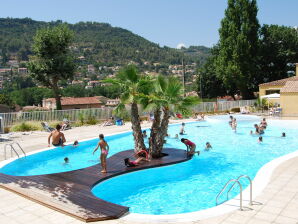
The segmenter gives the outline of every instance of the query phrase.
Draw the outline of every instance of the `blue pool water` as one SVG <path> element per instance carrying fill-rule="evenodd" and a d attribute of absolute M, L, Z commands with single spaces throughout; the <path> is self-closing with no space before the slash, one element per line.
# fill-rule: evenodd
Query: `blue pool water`
<path fill-rule="evenodd" d="M 264 142 L 260 144 L 256 142 L 259 137 L 250 135 L 254 123 L 259 123 L 260 118 L 253 116 L 237 116 L 238 124 L 237 134 L 233 132 L 228 124 L 229 116 L 219 116 L 200 122 L 187 123 L 185 128 L 187 135 L 183 136 L 196 143 L 197 149 L 201 149 L 201 154 L 186 162 L 165 167 L 145 170 L 122 175 L 105 181 L 95 186 L 92 190 L 93 194 L 108 201 L 130 207 L 131 212 L 146 214 L 176 214 L 197 211 L 215 206 L 215 198 L 217 194 L 228 180 L 246 174 L 253 178 L 261 167 L 268 162 L 276 158 L 294 151 L 298 148 L 298 130 L 297 125 L 287 125 L 291 122 L 269 121 L 269 125 L 263 136 Z M 1 168 L 0 172 L 12 175 L 34 175 L 63 172 L 91 166 L 98 163 L 99 154 L 91 155 L 98 139 L 82 142 L 77 148 L 70 146 L 62 148 L 57 148 L 28 156 L 14 161 Z M 121 151 L 133 148 L 133 141 L 131 133 L 125 133 L 106 137 L 111 149 L 109 156 Z M 168 138 L 166 147 L 185 148 L 183 144 L 175 139 Z M 179 132 L 180 125 L 171 125 L 168 131 L 171 137 Z M 203 150 L 207 140 L 214 146 L 209 152 Z M 69 165 L 63 165 L 63 157 L 67 157 L 71 160 Z M 286 132 L 287 138 L 280 138 L 282 132 Z M 237 195 L 237 188 L 232 192 L 231 197 Z M 246 180 L 242 180 L 244 186 L 247 186 Z"/>
<path fill-rule="evenodd" d="M 220 190 L 228 180 L 244 174 L 254 178 L 258 170 L 266 163 L 276 158 L 294 151 L 298 149 L 298 131 L 297 126 L 292 128 L 280 122 L 269 122 L 269 125 L 263 136 L 264 142 L 260 144 L 257 142 L 258 136 L 252 136 L 248 133 L 253 130 L 253 123 L 259 123 L 260 119 L 252 116 L 238 116 L 238 129 L 236 134 L 229 128 L 227 116 L 221 116 L 205 122 L 190 123 L 186 125 L 187 138 L 195 142 L 198 148 L 202 150 L 200 156 L 196 156 L 190 161 L 165 167 L 135 172 L 119 176 L 105 181 L 95 186 L 92 190 L 93 194 L 108 201 L 130 207 L 130 211 L 134 213 L 162 215 L 160 214 L 176 214 L 197 211 L 215 206 L 215 199 Z M 214 146 L 209 152 L 203 151 L 204 145 L 208 141 Z M 236 187 L 230 194 L 231 198 L 238 195 L 239 191 Z M 171 127 L 169 132 L 173 136 L 177 131 L 177 127 Z M 248 186 L 248 181 L 242 178 L 241 182 L 245 188 Z M 281 132 L 286 132 L 287 135 L 286 139 L 281 137 Z M 180 148 L 184 147 L 178 142 L 172 144 Z M 225 194 L 220 200 L 225 201 Z"/>

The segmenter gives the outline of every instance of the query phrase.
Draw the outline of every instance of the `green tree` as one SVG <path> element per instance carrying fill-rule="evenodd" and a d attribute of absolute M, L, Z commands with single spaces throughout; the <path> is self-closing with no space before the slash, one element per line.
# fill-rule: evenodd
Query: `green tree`
<path fill-rule="evenodd" d="M 9 58 L 6 48 L 3 48 L 1 53 L 2 61 L 2 65 L 6 65 L 7 61 L 8 63 Z"/>
<path fill-rule="evenodd" d="M 289 75 L 294 75 L 287 72 L 295 70 L 295 65 L 298 61 L 298 33 L 296 29 L 291 27 L 282 26 L 274 25 L 263 25 L 260 32 L 260 47 L 259 74 L 258 84 L 261 83 L 268 82 L 289 77 Z"/>
<path fill-rule="evenodd" d="M 52 89 L 56 100 L 56 107 L 59 111 L 62 109 L 61 104 L 61 99 L 60 90 L 58 84 L 59 81 L 72 79 L 74 75 L 75 68 L 74 59 L 69 49 L 74 35 L 73 34 L 66 25 L 61 25 L 51 28 L 49 27 L 38 30 L 34 38 L 33 51 L 35 55 L 31 57 L 28 66 L 30 73 L 32 77 L 43 85 L 47 87 Z"/>
<path fill-rule="evenodd" d="M 223 96 L 227 93 L 224 85 L 221 79 L 217 76 L 216 71 L 216 57 L 218 53 L 218 49 L 217 47 L 213 47 L 212 52 L 212 56 L 210 56 L 207 60 L 207 61 L 202 68 L 198 69 L 198 74 L 196 80 L 196 88 L 198 95 L 199 96 L 203 98 L 209 98 L 207 99 L 215 98 L 219 96 Z"/>
<path fill-rule="evenodd" d="M 244 100 L 253 96 L 253 89 L 255 88 L 253 80 L 256 75 L 257 71 L 258 41 L 258 35 L 259 25 L 257 15 L 258 10 L 256 0 L 228 0 L 228 6 L 225 12 L 225 17 L 222 19 L 219 31 L 220 38 L 218 48 L 219 46 L 219 53 L 216 62 L 217 75 L 222 79 L 225 86 L 229 94 L 232 96 L 239 90 Z"/>

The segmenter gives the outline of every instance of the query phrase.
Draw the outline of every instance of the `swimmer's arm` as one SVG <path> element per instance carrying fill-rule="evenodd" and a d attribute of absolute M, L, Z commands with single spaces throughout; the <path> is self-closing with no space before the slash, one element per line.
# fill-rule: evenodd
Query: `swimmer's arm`
<path fill-rule="evenodd" d="M 50 133 L 50 135 L 48 137 L 48 147 L 50 147 L 50 138 L 52 137 L 52 133 Z"/>
<path fill-rule="evenodd" d="M 107 143 L 106 148 L 106 150 L 109 151 L 109 145 Z"/>

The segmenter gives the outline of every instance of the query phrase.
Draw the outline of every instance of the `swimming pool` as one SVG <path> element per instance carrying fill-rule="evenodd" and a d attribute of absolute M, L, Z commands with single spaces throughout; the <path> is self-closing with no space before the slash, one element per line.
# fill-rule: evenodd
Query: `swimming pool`
<path fill-rule="evenodd" d="M 204 122 L 191 123 L 186 125 L 186 137 L 194 141 L 201 152 L 201 156 L 196 156 L 190 161 L 165 167 L 144 170 L 123 175 L 107 180 L 95 186 L 92 190 L 93 194 L 105 200 L 130 207 L 132 213 L 160 215 L 178 214 L 192 212 L 210 208 L 215 206 L 215 198 L 227 181 L 244 174 L 254 178 L 259 169 L 265 164 L 276 158 L 297 150 L 297 139 L 298 129 L 294 126 L 289 126 L 287 122 L 279 121 L 269 121 L 269 125 L 263 136 L 264 142 L 260 144 L 257 142 L 258 136 L 253 136 L 248 133 L 253 129 L 253 123 L 259 123 L 260 118 L 252 116 L 236 116 L 238 121 L 238 128 L 236 134 L 231 130 L 228 124 L 228 116 L 219 116 Z M 211 143 L 214 148 L 209 151 L 204 151 L 204 146 L 207 141 Z M 171 127 L 169 132 L 172 137 L 178 131 L 177 127 Z M 240 193 L 236 187 L 230 194 L 231 198 Z M 250 183 L 245 179 L 241 179 L 244 189 Z M 175 139 L 169 139 L 171 143 L 181 148 L 180 142 L 172 143 Z M 285 139 L 281 137 L 281 132 L 286 132 L 287 136 Z M 219 200 L 224 202 L 226 194 Z"/>
<path fill-rule="evenodd" d="M 296 137 L 298 132 L 297 125 L 289 126 L 289 122 L 275 121 L 270 121 L 264 137 L 264 143 L 257 143 L 257 136 L 250 136 L 248 131 L 253 130 L 253 124 L 259 122 L 260 118 L 255 116 L 236 116 L 238 121 L 238 128 L 237 133 L 232 132 L 228 124 L 228 116 L 217 116 L 202 122 L 187 123 L 185 128 L 187 135 L 183 136 L 195 142 L 202 152 L 200 156 L 196 156 L 190 161 L 165 167 L 140 171 L 119 176 L 100 183 L 92 189 L 93 194 L 108 201 L 130 207 L 130 211 L 134 213 L 159 215 L 164 214 L 177 214 L 197 211 L 215 206 L 215 196 L 229 179 L 237 177 L 242 174 L 246 174 L 253 178 L 261 167 L 268 162 L 276 158 L 289 153 L 295 151 L 298 141 Z M 12 175 L 34 175 L 63 172 L 87 167 L 98 163 L 98 154 L 93 156 L 92 152 L 98 140 L 94 139 L 80 143 L 78 147 L 69 146 L 62 148 L 57 148 L 31 155 L 14 161 L 1 168 L 0 172 Z M 111 150 L 109 156 L 121 151 L 133 148 L 133 142 L 131 133 L 124 133 L 107 137 Z M 166 147 L 185 148 L 183 144 L 175 139 L 168 137 Z M 172 138 L 179 131 L 180 125 L 171 125 L 168 132 Z M 208 140 L 214 147 L 208 152 L 203 151 L 204 145 Z M 71 160 L 69 165 L 63 164 L 63 157 L 67 157 Z M 287 138 L 280 138 L 282 132 L 286 132 Z M 237 188 L 232 192 L 231 197 L 237 195 Z M 244 187 L 248 185 L 243 179 Z"/>

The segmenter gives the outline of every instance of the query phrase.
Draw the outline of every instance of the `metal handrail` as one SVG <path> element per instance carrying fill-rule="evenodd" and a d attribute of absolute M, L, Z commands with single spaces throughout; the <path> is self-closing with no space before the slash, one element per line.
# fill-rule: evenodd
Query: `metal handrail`
<path fill-rule="evenodd" d="M 17 146 L 18 144 L 18 146 L 23 153 L 26 158 L 26 153 L 25 152 L 18 142 L 14 142 Z M 12 142 L 12 144 L 13 144 L 13 143 Z"/>
<path fill-rule="evenodd" d="M 4 156 L 6 160 L 7 158 L 7 147 L 10 146 L 11 156 L 12 158 L 12 151 L 14 151 L 14 152 L 18 157 L 19 159 L 20 157 L 20 155 L 19 154 L 13 145 L 16 144 L 22 152 L 26 158 L 26 154 L 25 152 L 22 148 L 18 142 L 11 142 L 13 143 L 5 144 L 4 149 Z"/>
<path fill-rule="evenodd" d="M 247 175 L 242 175 L 237 178 L 238 182 L 241 178 L 247 178 L 249 180 L 250 184 L 250 205 L 252 205 L 252 182 L 251 178 Z M 234 183 L 230 188 L 227 193 L 227 199 L 228 201 L 229 193 L 234 187 L 235 185 L 235 181 Z"/>
<path fill-rule="evenodd" d="M 7 155 L 6 149 L 7 151 L 7 146 L 10 146 L 11 150 L 11 158 L 12 156 L 12 152 L 13 150 L 18 157 L 19 159 L 19 155 L 16 151 L 12 145 L 12 143 L 10 144 L 6 144 L 4 147 L 4 156 L 6 161 L 7 158 L 6 153 Z"/>
<path fill-rule="evenodd" d="M 240 182 L 236 179 L 232 179 L 228 181 L 217 196 L 216 199 L 216 205 L 218 205 L 218 201 L 219 195 L 220 197 L 228 185 L 229 184 L 232 182 L 234 182 L 234 184 L 237 183 L 238 183 L 238 184 L 240 188 L 240 210 L 243 210 L 242 205 L 242 186 Z"/>

